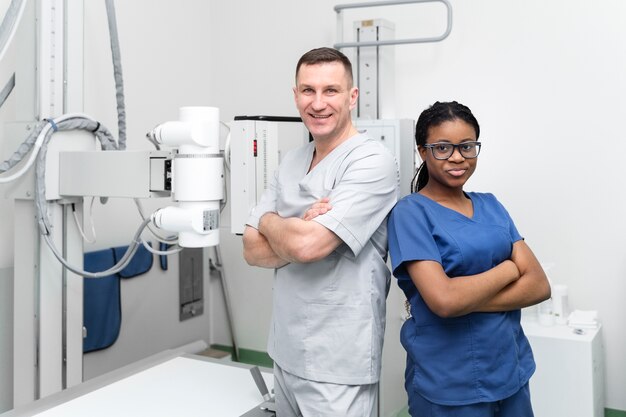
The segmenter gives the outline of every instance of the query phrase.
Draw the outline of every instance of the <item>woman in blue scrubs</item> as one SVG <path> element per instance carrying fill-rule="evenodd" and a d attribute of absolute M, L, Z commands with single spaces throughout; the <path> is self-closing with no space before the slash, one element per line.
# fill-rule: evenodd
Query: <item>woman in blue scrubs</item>
<path fill-rule="evenodd" d="M 389 247 L 393 271 L 410 304 L 411 316 L 401 328 L 401 342 L 407 352 L 406 387 L 409 399 L 409 411 L 412 417 L 446 416 L 471 417 L 533 417 L 528 382 L 535 369 L 532 351 L 520 324 L 521 308 L 538 303 L 550 297 L 550 288 L 545 274 L 536 258 L 517 230 L 507 211 L 491 193 L 464 192 L 463 187 L 475 170 L 480 149 L 479 124 L 469 108 L 456 102 L 437 102 L 422 113 L 417 121 L 415 138 L 422 163 L 416 175 L 415 192 L 399 201 L 388 220 Z"/>

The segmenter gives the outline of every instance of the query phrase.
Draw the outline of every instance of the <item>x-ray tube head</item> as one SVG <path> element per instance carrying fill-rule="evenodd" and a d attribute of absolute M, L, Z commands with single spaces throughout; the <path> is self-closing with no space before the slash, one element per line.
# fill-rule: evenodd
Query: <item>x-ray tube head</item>
<path fill-rule="evenodd" d="M 179 245 L 183 247 L 200 247 L 219 245 L 219 223 L 220 203 L 223 198 L 224 186 L 223 156 L 219 150 L 219 109 L 210 107 L 184 107 L 180 109 L 179 121 L 165 123 L 156 127 L 150 134 L 159 143 L 178 147 L 178 151 L 174 156 L 172 168 L 172 195 L 178 206 L 172 206 L 157 210 L 152 217 L 155 225 L 166 230 L 179 233 Z"/>
<path fill-rule="evenodd" d="M 218 200 L 217 202 L 184 202 L 179 204 L 179 206 L 172 206 L 157 210 L 153 215 L 152 219 L 154 224 L 158 227 L 166 230 L 179 232 L 179 245 L 182 247 L 201 247 L 214 246 L 219 244 L 219 220 L 220 204 Z"/>
<path fill-rule="evenodd" d="M 155 140 L 161 144 L 177 147 L 194 146 L 194 145 L 209 151 L 219 152 L 219 109 L 214 107 L 183 107 L 179 109 L 179 121 L 170 121 L 159 125 L 152 130 L 149 134 Z"/>

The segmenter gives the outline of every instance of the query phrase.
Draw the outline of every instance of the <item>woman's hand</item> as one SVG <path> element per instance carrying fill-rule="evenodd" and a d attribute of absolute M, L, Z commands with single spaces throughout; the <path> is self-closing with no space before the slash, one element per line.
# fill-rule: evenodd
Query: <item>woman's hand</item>
<path fill-rule="evenodd" d="M 516 264 L 511 260 L 505 260 L 493 269 L 501 269 L 503 276 L 509 279 L 508 283 L 516 281 L 522 276 Z"/>

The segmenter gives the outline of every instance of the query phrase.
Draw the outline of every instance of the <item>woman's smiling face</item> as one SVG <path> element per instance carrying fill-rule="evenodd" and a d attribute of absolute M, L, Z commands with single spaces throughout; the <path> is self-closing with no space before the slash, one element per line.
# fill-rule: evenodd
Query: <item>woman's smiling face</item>
<path fill-rule="evenodd" d="M 463 186 L 475 171 L 477 163 L 477 158 L 466 158 L 461 155 L 458 147 L 454 149 L 453 153 L 449 158 L 442 160 L 436 159 L 433 155 L 433 150 L 420 146 L 419 149 L 420 157 L 425 161 L 428 168 L 429 178 L 429 187 L 436 186 L 441 186 L 445 188 L 462 188 Z M 467 142 L 473 142 L 477 140 L 475 131 L 473 126 L 458 118 L 449 121 L 445 121 L 438 125 L 429 128 L 428 133 L 427 144 L 442 143 L 447 143 L 455 145 Z"/>

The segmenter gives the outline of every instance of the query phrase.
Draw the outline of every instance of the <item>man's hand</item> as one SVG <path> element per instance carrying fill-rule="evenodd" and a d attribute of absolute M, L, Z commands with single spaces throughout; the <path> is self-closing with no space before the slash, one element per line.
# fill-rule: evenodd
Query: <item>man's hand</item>
<path fill-rule="evenodd" d="M 274 252 L 266 238 L 254 228 L 247 225 L 244 230 L 243 241 L 243 252 L 244 258 L 249 265 L 270 268 L 279 268 L 287 264 L 289 262 L 279 257 L 275 252 Z"/>
<path fill-rule="evenodd" d="M 328 197 L 324 197 L 319 200 L 312 205 L 309 209 L 307 209 L 302 217 L 303 220 L 308 221 L 313 219 L 318 216 L 326 213 L 332 209 L 332 205 L 328 202 L 330 201 Z"/>

